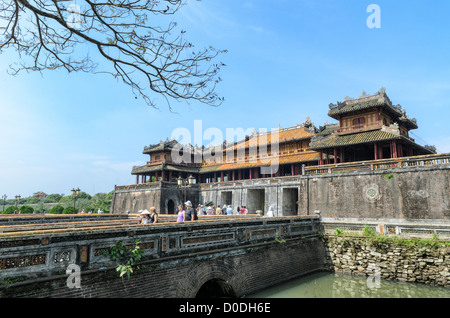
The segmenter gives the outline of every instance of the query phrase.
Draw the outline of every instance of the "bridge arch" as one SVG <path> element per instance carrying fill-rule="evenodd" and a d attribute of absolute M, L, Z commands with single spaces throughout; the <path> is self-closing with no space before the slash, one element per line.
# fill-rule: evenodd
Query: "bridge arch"
<path fill-rule="evenodd" d="M 218 259 L 213 259 L 203 260 L 190 266 L 186 273 L 186 279 L 179 282 L 177 290 L 177 297 L 192 298 L 221 297 L 239 297 L 243 295 L 248 285 L 245 275 L 240 275 L 235 263 L 220 258 Z M 205 296 L 207 291 L 213 293 L 209 296 Z"/>
<path fill-rule="evenodd" d="M 230 284 L 222 279 L 211 279 L 202 285 L 196 295 L 196 298 L 235 298 L 237 297 L 235 292 Z"/>

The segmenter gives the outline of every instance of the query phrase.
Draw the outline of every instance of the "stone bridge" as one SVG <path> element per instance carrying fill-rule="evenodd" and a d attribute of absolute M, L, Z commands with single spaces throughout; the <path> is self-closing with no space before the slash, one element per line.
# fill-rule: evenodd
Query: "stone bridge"
<path fill-rule="evenodd" d="M 159 224 L 137 225 L 136 215 L 61 215 L 57 216 L 43 215 L 0 216 L 0 297 L 153 297 L 176 298 L 213 297 L 241 297 L 281 282 L 326 268 L 325 248 L 318 235 L 321 230 L 319 216 L 297 216 L 266 218 L 255 215 L 234 216 L 200 216 L 199 221 L 179 223 L 175 222 L 176 215 L 161 215 Z M 132 246 L 137 239 L 144 253 L 144 257 L 139 269 L 128 278 L 120 278 L 115 263 L 103 253 L 120 241 L 125 245 Z M 78 279 L 79 285 L 69 283 L 70 276 Z"/>

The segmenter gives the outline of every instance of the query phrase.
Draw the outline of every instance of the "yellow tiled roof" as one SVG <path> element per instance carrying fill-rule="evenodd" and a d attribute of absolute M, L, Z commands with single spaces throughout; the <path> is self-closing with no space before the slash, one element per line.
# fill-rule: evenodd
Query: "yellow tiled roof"
<path fill-rule="evenodd" d="M 230 163 L 226 163 L 214 165 L 204 166 L 200 168 L 200 173 L 234 170 L 248 168 L 264 166 L 268 166 L 272 163 L 276 163 L 276 160 L 278 160 L 278 164 L 286 164 L 295 163 L 308 162 L 318 160 L 319 152 L 307 152 L 309 153 L 290 155 L 286 156 L 282 156 L 275 158 L 269 158 L 261 160 L 260 159 L 246 162 Z M 272 159 L 272 161 L 269 160 Z"/>
<path fill-rule="evenodd" d="M 314 136 L 314 134 L 308 131 L 303 127 L 301 128 L 286 129 L 279 131 L 273 131 L 268 133 L 264 135 L 253 136 L 248 140 L 244 142 L 244 146 L 241 142 L 231 147 L 236 150 L 238 147 L 243 147 L 247 148 L 256 146 L 256 145 L 260 146 L 269 145 L 273 142 L 277 142 L 277 138 L 279 144 L 288 142 L 293 141 L 301 140 L 310 138 Z"/>
<path fill-rule="evenodd" d="M 364 132 L 353 134 L 338 136 L 335 138 L 320 142 L 320 140 L 314 143 L 311 143 L 310 148 L 315 150 L 320 149 L 358 144 L 369 143 L 378 141 L 399 139 L 403 137 L 395 134 L 380 130 L 376 130 L 374 131 Z"/>

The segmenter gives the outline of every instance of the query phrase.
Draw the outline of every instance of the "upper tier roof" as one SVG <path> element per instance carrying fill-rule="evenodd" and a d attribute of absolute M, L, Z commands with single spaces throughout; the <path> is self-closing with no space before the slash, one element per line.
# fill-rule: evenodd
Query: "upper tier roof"
<path fill-rule="evenodd" d="M 376 93 L 372 95 L 369 95 L 364 92 L 359 98 L 353 99 L 346 97 L 344 102 L 337 102 L 337 104 L 330 103 L 328 115 L 335 119 L 339 119 L 344 115 L 350 114 L 356 112 L 372 109 L 381 108 L 390 114 L 395 119 L 401 122 L 409 129 L 418 129 L 416 119 L 412 118 L 410 119 L 400 105 L 393 105 L 386 93 L 384 87 Z"/>

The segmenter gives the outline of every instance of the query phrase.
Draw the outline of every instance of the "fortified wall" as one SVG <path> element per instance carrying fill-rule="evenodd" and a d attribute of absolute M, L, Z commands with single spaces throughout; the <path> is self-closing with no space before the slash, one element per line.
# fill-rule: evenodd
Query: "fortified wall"
<path fill-rule="evenodd" d="M 300 195 L 299 206 L 299 211 L 312 211 L 319 210 L 323 216 L 329 217 L 364 218 L 422 219 L 450 219 L 450 166 L 443 166 L 404 168 L 377 171 L 328 174 L 308 178 L 302 182 L 299 192 L 306 195 Z"/>
<path fill-rule="evenodd" d="M 174 182 L 157 182 L 116 187 L 111 208 L 112 213 L 124 213 L 128 210 L 135 214 L 140 210 L 155 206 L 160 214 L 169 214 L 178 205 L 189 199 L 194 205 L 211 202 L 220 207 L 231 204 L 235 212 L 237 206 L 246 206 L 249 212 L 265 214 L 273 206 L 274 216 L 313 215 L 319 211 L 323 217 L 344 218 L 428 219 L 450 219 L 450 154 L 409 157 L 394 160 L 390 159 L 307 167 L 303 175 L 223 182 L 205 183 L 179 188 Z"/>
<path fill-rule="evenodd" d="M 252 214 L 259 210 L 267 213 L 270 206 L 274 206 L 275 216 L 285 216 L 298 214 L 303 215 L 314 215 L 315 211 L 319 211 L 323 217 L 344 218 L 432 219 L 450 219 L 450 165 L 384 169 L 372 171 L 335 172 L 293 177 L 248 180 L 240 182 L 228 182 L 201 186 L 200 201 L 205 202 L 209 201 L 216 202 L 220 207 L 222 204 L 245 205 Z"/>

